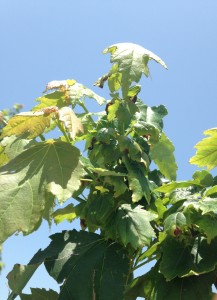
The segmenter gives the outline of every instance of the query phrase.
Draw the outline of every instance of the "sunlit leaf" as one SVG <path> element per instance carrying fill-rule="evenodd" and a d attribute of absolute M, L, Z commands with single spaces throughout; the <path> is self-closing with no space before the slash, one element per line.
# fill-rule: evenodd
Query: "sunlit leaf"
<path fill-rule="evenodd" d="M 105 101 L 106 100 L 102 97 L 98 95 L 94 92 L 88 88 L 83 85 L 79 83 L 75 83 L 74 85 L 70 86 L 68 90 L 69 90 L 69 95 L 70 99 L 74 105 L 75 104 L 82 98 L 85 97 L 91 98 L 97 101 L 99 105 L 102 105 Z"/>
<path fill-rule="evenodd" d="M 185 207 L 189 207 L 191 206 L 195 208 L 197 210 L 201 210 L 203 215 L 210 212 L 217 213 L 217 198 L 213 198 L 205 197 L 205 198 L 186 201 L 184 204 Z"/>
<path fill-rule="evenodd" d="M 196 185 L 201 186 L 199 182 L 198 184 L 198 181 L 190 180 L 188 181 L 182 181 L 172 182 L 161 186 L 157 188 L 156 187 L 156 191 L 164 193 L 169 193 L 175 190 L 180 188 L 184 188 Z"/>
<path fill-rule="evenodd" d="M 32 109 L 32 111 L 38 111 L 50 106 L 56 106 L 59 108 L 60 108 L 65 106 L 67 101 L 66 96 L 64 92 L 56 91 L 51 93 L 50 93 L 36 99 L 37 102 L 41 102 Z"/>
<path fill-rule="evenodd" d="M 50 115 L 46 115 L 42 113 L 43 114 L 37 115 L 16 115 L 9 120 L 7 125 L 3 128 L 2 137 L 10 136 L 12 135 L 19 136 L 25 133 L 26 133 L 26 137 L 30 139 L 38 136 L 44 132 L 44 130 L 50 126 L 50 120 L 51 116 Z"/>
<path fill-rule="evenodd" d="M 52 81 L 47 84 L 45 92 L 55 89 L 57 89 L 61 91 L 64 91 L 68 89 L 70 85 L 71 86 L 73 85 L 77 82 L 74 80 L 63 80 L 57 81 L 59 80 L 55 80 L 53 81 Z"/>
<path fill-rule="evenodd" d="M 83 128 L 82 124 L 80 120 L 76 115 L 73 110 L 69 107 L 64 107 L 60 109 L 59 110 L 59 120 L 63 122 L 69 133 L 72 139 L 74 140 L 76 136 L 79 132 L 83 132 Z"/>
<path fill-rule="evenodd" d="M 116 213 L 112 218 L 111 222 L 109 223 L 107 228 L 108 236 L 114 239 L 119 239 L 125 246 L 129 244 L 135 249 L 141 248 L 149 245 L 153 237 L 155 237 L 155 233 L 150 223 L 150 221 L 154 220 L 157 216 L 157 215 L 151 212 L 145 210 L 139 205 L 134 207 L 128 204 L 122 204 L 118 209 Z"/>
<path fill-rule="evenodd" d="M 8 282 L 9 286 L 12 291 L 8 299 L 9 300 L 15 299 L 14 297 L 15 295 L 19 295 L 38 267 L 39 267 L 40 263 L 36 263 L 38 264 L 26 265 L 15 264 L 12 271 L 7 275 Z"/>
<path fill-rule="evenodd" d="M 111 57 L 110 61 L 116 65 L 118 65 L 118 73 L 123 74 L 121 79 L 123 94 L 125 98 L 126 95 L 131 83 L 134 82 L 138 82 L 143 74 L 148 77 L 149 71 L 148 64 L 149 60 L 154 60 L 159 63 L 164 67 L 167 68 L 166 64 L 156 55 L 150 51 L 138 45 L 130 43 L 121 43 L 115 44 L 110 46 L 103 51 L 103 53 L 111 53 Z"/>
<path fill-rule="evenodd" d="M 65 207 L 61 209 L 57 209 L 53 214 L 54 220 L 56 224 L 57 224 L 64 221 L 65 220 L 69 222 L 71 222 L 76 218 L 76 214 L 74 208 L 75 207 L 71 204 L 70 204 Z"/>
<path fill-rule="evenodd" d="M 197 165 L 199 167 L 207 167 L 209 171 L 217 166 L 217 128 L 213 128 L 208 130 L 204 131 L 204 134 L 210 136 L 204 139 L 195 145 L 196 150 L 197 148 L 196 155 L 194 156 L 190 159 L 190 163 L 193 164 Z"/>
<path fill-rule="evenodd" d="M 164 176 L 171 180 L 176 180 L 176 172 L 178 168 L 175 160 L 174 153 L 175 148 L 174 147 L 172 143 L 166 135 L 162 131 L 161 137 L 157 143 L 154 143 L 150 149 L 150 154 L 155 163 L 159 168 L 159 169 Z"/>

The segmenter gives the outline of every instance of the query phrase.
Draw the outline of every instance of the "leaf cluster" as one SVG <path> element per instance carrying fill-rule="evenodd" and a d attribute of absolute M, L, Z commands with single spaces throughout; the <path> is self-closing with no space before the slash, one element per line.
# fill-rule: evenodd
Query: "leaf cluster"
<path fill-rule="evenodd" d="M 17 114 L 9 119 L 2 130 L 0 149 L 0 240 L 1 244 L 14 233 L 22 232 L 25 236 L 38 229 L 44 218 L 50 226 L 53 221 L 57 224 L 64 221 L 71 222 L 75 219 L 80 219 L 81 230 L 64 231 L 51 236 L 51 243 L 47 248 L 38 251 L 27 265 L 16 264 L 8 276 L 11 293 L 8 299 L 15 299 L 17 295 L 22 299 L 97 299 L 101 300 L 114 299 L 133 300 L 140 296 L 148 300 L 175 299 L 190 300 L 197 299 L 206 300 L 212 297 L 212 284 L 216 281 L 217 248 L 217 179 L 205 170 L 194 172 L 192 180 L 176 182 L 177 167 L 174 155 L 174 146 L 163 130 L 164 118 L 167 114 L 167 109 L 162 105 L 150 107 L 140 99 L 141 86 L 138 84 L 142 75 L 149 76 L 148 62 L 153 60 L 167 68 L 165 63 L 153 53 L 136 44 L 114 44 L 103 51 L 111 54 L 112 67 L 109 72 L 98 79 L 94 84 L 102 89 L 107 82 L 110 92 L 110 99 L 106 100 L 88 88 L 73 80 L 51 81 L 47 86 L 42 96 L 36 99 L 37 105 L 30 111 Z M 29 279 L 41 264 L 45 265 L 47 271 L 60 285 L 60 293 L 49 290 L 33 288 L 30 296 L 21 292 Z M 196 145 L 198 152 L 191 162 L 210 168 L 217 166 L 215 154 L 216 130 L 212 129 L 206 132 L 210 137 Z M 155 265 L 151 270 L 137 278 L 133 278 L 134 271 L 152 261 Z M 99 113 L 93 113 L 88 110 L 86 103 L 93 100 L 103 108 Z M 54 133 L 58 130 L 59 134 L 55 139 L 47 138 Z"/>

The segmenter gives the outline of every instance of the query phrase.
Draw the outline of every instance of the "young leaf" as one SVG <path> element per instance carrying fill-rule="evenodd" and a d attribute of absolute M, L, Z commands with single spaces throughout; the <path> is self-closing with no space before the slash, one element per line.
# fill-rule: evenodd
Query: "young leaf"
<path fill-rule="evenodd" d="M 159 169 L 164 176 L 171 180 L 176 180 L 176 172 L 178 168 L 176 162 L 175 163 L 174 151 L 175 149 L 172 143 L 166 135 L 162 131 L 161 137 L 157 143 L 154 143 L 150 149 L 150 154 L 155 163 L 159 168 Z"/>
<path fill-rule="evenodd" d="M 65 207 L 61 209 L 57 209 L 53 214 L 53 217 L 56 224 L 57 224 L 65 220 L 69 222 L 72 222 L 76 217 L 76 215 L 74 207 L 72 204 L 70 204 Z"/>
<path fill-rule="evenodd" d="M 141 205 L 133 206 L 126 204 L 122 204 L 112 218 L 110 223 L 108 225 L 106 231 L 109 237 L 113 239 L 119 239 L 126 247 L 129 243 L 134 249 L 138 249 L 149 245 L 151 241 L 155 236 L 155 233 L 150 223 L 150 221 L 154 220 L 157 216 L 157 215 L 151 212 L 144 210 Z"/>
<path fill-rule="evenodd" d="M 72 104 L 76 104 L 81 98 L 86 97 L 91 98 L 97 101 L 98 104 L 101 105 L 105 102 L 105 99 L 102 97 L 98 95 L 94 92 L 88 88 L 81 84 L 77 83 L 73 84 L 75 85 L 70 86 L 68 90 L 69 90 L 69 95 L 70 99 L 72 102 Z"/>
<path fill-rule="evenodd" d="M 217 128 L 213 128 L 208 130 L 204 131 L 204 134 L 210 136 L 208 137 L 203 139 L 203 140 L 196 144 L 195 148 L 197 149 L 196 155 L 194 156 L 190 159 L 190 163 L 193 164 L 197 165 L 199 167 L 207 167 L 209 171 L 217 166 Z"/>
<path fill-rule="evenodd" d="M 82 132 L 83 134 L 83 127 L 81 122 L 79 118 L 77 118 L 77 117 L 73 110 L 69 107 L 64 107 L 60 109 L 59 108 L 58 114 L 59 112 L 59 120 L 63 122 L 69 133 L 72 139 L 74 140 L 76 136 L 79 132 Z"/>
<path fill-rule="evenodd" d="M 14 135 L 19 136 L 25 133 L 26 133 L 26 137 L 30 139 L 38 136 L 44 132 L 44 130 L 50 126 L 50 120 L 51 116 L 49 115 L 45 115 L 43 112 L 38 115 L 30 112 L 26 115 L 22 114 L 23 115 L 16 115 L 9 120 L 7 125 L 3 128 L 2 137 L 4 137 Z"/>
<path fill-rule="evenodd" d="M 132 82 L 138 83 L 143 73 L 148 77 L 149 73 L 148 65 L 148 61 L 152 59 L 159 63 L 164 67 L 167 68 L 166 64 L 156 55 L 150 51 L 138 45 L 130 43 L 118 43 L 120 44 L 115 44 L 108 47 L 108 48 L 104 49 L 103 53 L 111 53 L 111 57 L 110 61 L 116 65 L 118 65 L 118 73 L 122 74 L 122 84 L 123 96 L 125 97 Z"/>
<path fill-rule="evenodd" d="M 172 214 L 171 214 L 165 219 L 164 226 L 164 230 L 170 234 L 172 235 L 176 235 L 175 232 L 175 230 L 182 230 L 186 225 L 186 219 L 185 215 L 181 212 L 177 212 Z"/>

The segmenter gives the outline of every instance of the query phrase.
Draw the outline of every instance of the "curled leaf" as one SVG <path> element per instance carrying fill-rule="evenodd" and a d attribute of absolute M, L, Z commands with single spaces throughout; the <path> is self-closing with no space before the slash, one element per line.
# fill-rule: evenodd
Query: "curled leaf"
<path fill-rule="evenodd" d="M 63 122 L 64 122 L 65 127 L 67 128 L 70 135 L 73 140 L 75 139 L 76 135 L 80 132 L 84 133 L 83 132 L 83 126 L 79 118 L 77 118 L 77 117 L 73 110 L 69 107 L 64 107 L 60 109 L 59 110 L 59 120 Z"/>

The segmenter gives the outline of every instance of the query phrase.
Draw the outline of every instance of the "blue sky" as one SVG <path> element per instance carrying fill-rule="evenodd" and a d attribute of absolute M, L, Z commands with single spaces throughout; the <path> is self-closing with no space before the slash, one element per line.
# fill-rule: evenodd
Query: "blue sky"
<path fill-rule="evenodd" d="M 154 52 L 167 63 L 169 71 L 154 63 L 150 63 L 152 78 L 142 80 L 143 89 L 142 98 L 149 106 L 163 104 L 169 109 L 169 114 L 165 119 L 165 131 L 176 147 L 176 158 L 179 166 L 178 179 L 189 179 L 196 168 L 189 165 L 188 160 L 195 153 L 194 146 L 203 136 L 202 132 L 207 128 L 217 127 L 216 109 L 217 93 L 217 12 L 217 2 L 197 0 L 188 1 L 160 0 L 153 1 L 139 0 L 111 1 L 87 0 L 75 1 L 69 0 L 59 1 L 37 0 L 4 1 L 0 0 L 0 35 L 1 39 L 0 58 L 0 109 L 9 108 L 15 103 L 21 103 L 25 106 L 24 110 L 28 112 L 34 104 L 33 100 L 41 95 L 48 81 L 73 78 L 91 88 L 94 81 L 109 69 L 109 56 L 102 55 L 102 50 L 113 43 L 128 42 L 136 43 Z M 60 227 L 53 225 L 50 231 L 44 223 L 39 232 L 26 237 L 15 236 L 8 239 L 3 247 L 3 259 L 6 265 L 1 275 L 0 288 L 0 300 L 6 299 L 8 289 L 5 277 L 15 263 L 27 263 L 33 254 L 41 247 L 46 247 L 49 242 L 48 235 L 53 232 L 59 231 L 65 228 L 72 228 L 73 224 L 64 223 Z M 44 276 L 40 269 L 31 282 L 32 286 L 50 287 L 54 288 L 54 281 Z M 102 95 L 107 96 L 106 92 L 93 87 L 93 90 Z"/>

